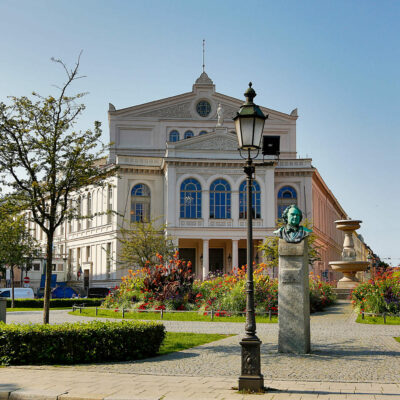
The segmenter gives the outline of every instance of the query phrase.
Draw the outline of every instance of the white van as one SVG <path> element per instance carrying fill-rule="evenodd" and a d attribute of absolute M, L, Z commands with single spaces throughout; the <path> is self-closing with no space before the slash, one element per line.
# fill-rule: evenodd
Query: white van
<path fill-rule="evenodd" d="M 33 288 L 14 288 L 14 298 L 17 299 L 34 299 L 34 293 L 32 289 Z M 12 289 L 10 288 L 0 288 L 0 297 L 5 298 L 11 298 L 12 296 Z"/>

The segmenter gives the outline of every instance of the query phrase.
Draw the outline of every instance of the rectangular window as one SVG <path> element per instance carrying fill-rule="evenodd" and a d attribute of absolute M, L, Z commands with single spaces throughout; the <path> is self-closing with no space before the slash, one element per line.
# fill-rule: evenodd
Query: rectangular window
<path fill-rule="evenodd" d="M 107 243 L 107 251 L 106 268 L 106 276 L 109 280 L 110 277 L 111 267 L 111 243 Z"/>
<path fill-rule="evenodd" d="M 62 264 L 57 264 L 57 271 L 62 272 L 64 269 L 64 265 Z"/>
<path fill-rule="evenodd" d="M 90 246 L 86 246 L 86 261 L 89 262 L 90 260 Z"/>
<path fill-rule="evenodd" d="M 34 263 L 32 267 L 33 269 L 33 271 L 40 271 L 40 264 L 38 263 Z"/>
<path fill-rule="evenodd" d="M 89 193 L 87 199 L 87 217 L 91 217 L 92 215 L 92 197 L 91 193 Z M 91 228 L 92 224 L 92 220 L 89 218 L 87 220 L 87 229 Z"/>
<path fill-rule="evenodd" d="M 112 207 L 112 197 L 113 193 L 112 186 L 110 185 L 108 185 L 107 200 L 107 222 L 109 225 L 112 221 L 112 213 L 111 215 Z"/>

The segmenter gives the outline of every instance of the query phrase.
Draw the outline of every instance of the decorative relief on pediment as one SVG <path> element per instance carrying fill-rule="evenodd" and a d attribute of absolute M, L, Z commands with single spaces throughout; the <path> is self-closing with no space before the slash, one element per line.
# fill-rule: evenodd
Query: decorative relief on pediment
<path fill-rule="evenodd" d="M 214 138 L 198 143 L 197 143 L 192 147 L 194 148 L 202 150 L 237 150 L 238 145 L 236 140 L 231 140 L 221 137 L 216 137 L 218 138 Z"/>
<path fill-rule="evenodd" d="M 141 113 L 135 115 L 143 117 L 168 118 L 188 118 L 192 119 L 192 116 L 190 112 L 190 102 L 178 104 L 171 106 L 158 109 L 152 111 L 148 111 Z"/>
<path fill-rule="evenodd" d="M 223 104 L 222 105 L 224 112 L 224 117 L 225 121 L 229 121 L 233 119 L 236 115 L 239 109 L 239 107 L 234 107 L 229 105 Z"/>

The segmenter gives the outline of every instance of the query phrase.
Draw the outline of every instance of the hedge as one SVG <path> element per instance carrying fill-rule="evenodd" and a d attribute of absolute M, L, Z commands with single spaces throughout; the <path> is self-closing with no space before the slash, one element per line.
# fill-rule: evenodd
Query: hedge
<path fill-rule="evenodd" d="M 132 321 L 110 322 L 92 321 L 87 323 L 66 323 L 57 325 L 27 324 L 6 324 L 0 321 L 0 365 L 67 364 L 122 361 L 131 361 L 149 357 L 156 355 L 165 336 L 165 326 L 155 322 L 142 322 Z"/>
<path fill-rule="evenodd" d="M 84 304 L 89 307 L 91 306 L 95 307 L 96 306 L 100 306 L 105 299 L 100 298 L 96 299 L 97 298 L 75 298 L 73 299 L 50 299 L 50 307 L 71 307 L 75 304 L 76 305 L 80 305 Z M 15 308 L 43 308 L 43 299 L 15 299 L 14 302 Z M 7 307 L 11 307 L 11 299 L 7 299 Z"/>

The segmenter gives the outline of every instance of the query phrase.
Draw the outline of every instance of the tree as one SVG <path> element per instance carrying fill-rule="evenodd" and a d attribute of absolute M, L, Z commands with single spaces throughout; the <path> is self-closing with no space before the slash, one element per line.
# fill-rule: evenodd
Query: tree
<path fill-rule="evenodd" d="M 51 59 L 63 68 L 66 74 L 66 81 L 58 90 L 57 95 L 44 97 L 32 92 L 33 99 L 26 97 L 10 97 L 11 105 L 0 102 L 0 172 L 2 176 L 1 183 L 9 188 L 10 196 L 25 209 L 30 211 L 29 219 L 35 222 L 44 231 L 46 238 L 46 255 L 47 263 L 44 298 L 43 323 L 49 323 L 49 315 L 51 272 L 54 232 L 60 224 L 77 216 L 75 201 L 70 201 L 72 193 L 78 193 L 88 185 L 103 185 L 105 179 L 113 173 L 113 168 L 99 167 L 97 160 L 104 154 L 105 146 L 99 146 L 101 133 L 100 122 L 96 121 L 93 130 L 75 131 L 74 127 L 78 118 L 85 108 L 84 104 L 78 103 L 85 93 L 71 95 L 67 94 L 73 82 L 82 77 L 78 75 L 80 55 L 74 68 L 70 69 L 60 60 Z"/>
<path fill-rule="evenodd" d="M 21 269 L 34 257 L 40 252 L 40 248 L 35 240 L 31 235 L 28 228 L 23 214 L 19 212 L 13 205 L 5 201 L 0 201 L 0 265 L 4 268 L 10 268 L 11 286 L 11 307 L 14 308 L 14 268 L 16 267 Z"/>
<path fill-rule="evenodd" d="M 279 238 L 276 236 L 266 236 L 264 243 L 257 248 L 262 251 L 263 255 L 266 260 L 266 265 L 274 271 L 278 266 L 279 262 L 278 246 L 278 242 Z M 308 249 L 309 265 L 312 266 L 314 262 L 320 260 L 320 256 L 319 254 L 318 247 L 315 243 L 316 237 L 314 233 L 312 233 L 307 237 L 308 243 Z M 303 224 L 306 227 L 311 229 L 311 223 L 306 219 Z M 284 224 L 282 220 L 277 220 L 277 228 Z"/>
<path fill-rule="evenodd" d="M 174 252 L 174 247 L 171 237 L 164 234 L 165 226 L 155 227 L 155 221 L 150 221 L 148 222 L 131 222 L 128 228 L 121 227 L 120 231 L 121 235 L 119 239 L 121 244 L 120 259 L 121 263 L 128 267 L 135 266 L 144 267 L 150 264 L 150 266 L 160 262 L 156 256 L 158 254 L 165 259 L 172 256 Z"/>

